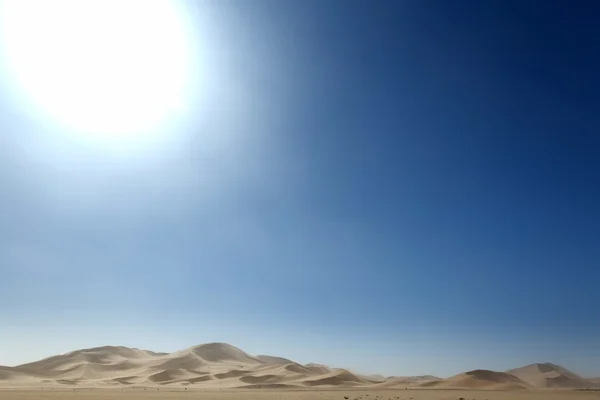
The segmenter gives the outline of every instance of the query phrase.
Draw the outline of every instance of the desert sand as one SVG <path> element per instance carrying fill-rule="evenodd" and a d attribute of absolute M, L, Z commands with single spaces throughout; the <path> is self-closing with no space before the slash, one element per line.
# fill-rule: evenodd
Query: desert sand
<path fill-rule="evenodd" d="M 132 400 L 153 399 L 160 400 L 182 400 L 191 398 L 211 400 L 237 400 L 241 398 L 248 400 L 458 400 L 462 399 L 467 400 L 587 400 L 598 399 L 598 393 L 592 392 L 562 391 L 485 391 L 463 390 L 357 390 L 353 389 L 323 390 L 287 390 L 275 389 L 265 390 L 261 389 L 255 390 L 234 389 L 212 390 L 201 389 L 167 388 L 162 387 L 151 389 L 134 389 L 130 388 L 118 389 L 72 389 L 18 390 L 0 389 L 0 400 Z"/>
<path fill-rule="evenodd" d="M 470 371 L 444 379 L 428 375 L 424 376 L 385 377 L 378 375 L 358 375 L 346 369 L 311 363 L 304 365 L 282 357 L 261 355 L 253 356 L 234 346 L 223 343 L 209 343 L 170 353 L 162 353 L 119 346 L 109 346 L 80 350 L 13 367 L 0 366 L 0 388 L 10 391 L 32 389 L 46 393 L 50 396 L 57 391 L 93 391 L 92 389 L 116 390 L 128 396 L 137 391 L 189 391 L 200 390 L 219 391 L 235 389 L 306 391 L 339 390 L 369 390 L 376 391 L 413 389 L 421 391 L 463 389 L 518 391 L 597 388 L 600 384 L 583 378 L 562 367 L 552 364 L 534 364 L 504 372 L 481 370 Z M 364 396 L 356 400 L 375 400 L 372 396 Z"/>

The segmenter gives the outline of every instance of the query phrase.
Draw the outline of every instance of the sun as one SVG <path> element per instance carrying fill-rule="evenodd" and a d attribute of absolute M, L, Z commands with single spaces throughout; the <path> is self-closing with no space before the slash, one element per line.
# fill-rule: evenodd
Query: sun
<path fill-rule="evenodd" d="M 155 134 L 185 107 L 188 95 L 187 90 L 193 70 L 193 51 L 190 31 L 181 4 L 173 0 L 0 0 L 0 43 L 10 80 L 29 110 L 56 124 L 74 138 L 103 144 L 116 144 L 146 139 Z"/>

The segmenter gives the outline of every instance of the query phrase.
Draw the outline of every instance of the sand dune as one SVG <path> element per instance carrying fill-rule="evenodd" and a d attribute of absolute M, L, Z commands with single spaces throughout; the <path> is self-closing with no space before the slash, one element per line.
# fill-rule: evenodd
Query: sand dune
<path fill-rule="evenodd" d="M 173 370 L 164 370 L 160 372 L 155 373 L 147 377 L 148 381 L 156 383 L 166 383 L 172 381 L 191 379 L 198 377 L 198 375 L 190 371 L 182 369 L 177 369 Z"/>
<path fill-rule="evenodd" d="M 79 350 L 12 367 L 0 366 L 0 386 L 20 386 L 24 387 L 44 385 L 108 387 L 121 386 L 172 386 L 191 385 L 208 388 L 316 388 L 357 387 L 380 389 L 391 389 L 408 387 L 435 388 L 511 389 L 553 387 L 588 388 L 596 384 L 553 364 L 536 364 L 512 370 L 507 373 L 482 370 L 469 371 L 444 380 L 430 375 L 401 377 L 393 376 L 388 378 L 378 375 L 357 375 L 347 370 L 313 363 L 302 365 L 283 357 L 267 356 L 253 356 L 233 346 L 223 343 L 209 343 L 170 353 L 161 353 L 118 346 L 107 346 Z"/>
<path fill-rule="evenodd" d="M 234 378 L 246 375 L 250 373 L 251 373 L 251 371 L 237 370 L 233 370 L 226 372 L 222 373 L 218 373 L 214 375 L 216 379 L 221 379 Z"/>
<path fill-rule="evenodd" d="M 179 352 L 171 354 L 165 356 L 161 356 L 154 359 L 147 363 L 148 366 L 158 370 L 171 370 L 176 369 L 195 370 L 199 370 L 210 364 L 205 360 L 191 352 Z"/>
<path fill-rule="evenodd" d="M 210 343 L 193 347 L 183 351 L 186 352 L 190 352 L 209 363 L 221 363 L 225 362 L 227 363 L 250 364 L 262 364 L 264 362 L 257 358 L 252 356 L 233 346 L 225 343 Z"/>
<path fill-rule="evenodd" d="M 574 373 L 560 366 L 550 363 L 536 363 L 519 368 L 506 371 L 506 372 L 519 378 L 526 382 L 533 387 L 538 388 L 584 388 L 593 387 L 593 383 Z"/>
<path fill-rule="evenodd" d="M 261 375 L 255 376 L 251 375 L 247 375 L 240 378 L 240 381 L 243 382 L 251 384 L 256 384 L 275 383 L 279 380 L 279 376 L 275 375 Z"/>
<path fill-rule="evenodd" d="M 434 382 L 440 381 L 442 379 L 437 377 L 429 375 L 425 375 L 423 376 L 395 376 L 389 377 L 383 382 L 376 385 L 379 388 L 395 388 L 410 387 L 420 385 L 428 384 Z"/>
<path fill-rule="evenodd" d="M 475 370 L 456 375 L 446 379 L 434 381 L 430 381 L 420 384 L 421 387 L 452 388 L 481 389 L 507 390 L 524 389 L 528 387 L 527 383 L 517 377 L 507 373 L 485 370 Z"/>
<path fill-rule="evenodd" d="M 181 369 L 190 370 L 210 370 L 216 367 L 227 367 L 227 371 L 233 368 L 243 368 L 244 366 L 255 365 L 259 366 L 265 363 L 235 347 L 224 343 L 210 343 L 189 348 L 169 354 L 154 357 L 146 361 L 146 365 L 156 369 L 167 370 Z"/>
<path fill-rule="evenodd" d="M 312 363 L 310 363 L 305 365 L 306 368 L 312 371 L 317 374 L 327 374 L 332 372 L 332 369 L 324 365 L 320 364 Z"/>
<path fill-rule="evenodd" d="M 384 376 L 380 375 L 357 375 L 361 378 L 373 383 L 381 383 L 386 381 L 387 380 Z"/>
<path fill-rule="evenodd" d="M 135 381 L 139 378 L 136 376 L 123 376 L 125 377 L 121 377 L 109 379 L 105 382 L 108 384 L 129 385 L 131 385 L 135 383 Z"/>
<path fill-rule="evenodd" d="M 79 350 L 14 367 L 4 367 L 0 369 L 0 381 L 14 381 L 19 373 L 44 384 L 108 386 L 121 385 L 188 385 L 192 384 L 213 385 L 221 387 L 236 387 L 252 385 L 286 384 L 290 382 L 301 381 L 316 374 L 303 366 L 285 358 L 269 356 L 254 357 L 235 347 L 224 343 L 208 343 L 172 353 L 160 353 L 123 347 L 109 346 Z"/>
<path fill-rule="evenodd" d="M 285 370 L 293 373 L 300 374 L 311 375 L 315 375 L 315 372 L 308 368 L 299 364 L 293 362 L 285 365 Z"/>
<path fill-rule="evenodd" d="M 264 355 L 259 355 L 255 357 L 257 358 L 261 361 L 268 364 L 287 364 L 294 363 L 294 362 L 286 358 Z"/>
<path fill-rule="evenodd" d="M 439 380 L 443 378 L 441 378 L 431 375 L 421 375 L 417 376 L 392 376 L 385 378 L 389 380 L 398 379 L 405 379 L 419 381 L 426 381 Z"/>
<path fill-rule="evenodd" d="M 281 364 L 269 365 L 266 367 L 257 368 L 251 373 L 244 374 L 239 380 L 244 383 L 253 384 L 290 384 L 301 385 L 303 380 L 315 376 L 316 374 L 299 364 L 293 362 L 288 364 Z"/>
<path fill-rule="evenodd" d="M 96 348 L 79 350 L 62 355 L 55 356 L 43 359 L 38 361 L 20 365 L 13 368 L 15 371 L 34 376 L 45 377 L 59 377 L 62 379 L 71 379 L 70 376 L 87 378 L 93 375 L 99 375 L 103 372 L 127 370 L 141 364 L 146 360 L 155 357 L 154 353 L 142 350 L 128 348 L 126 347 L 106 346 Z"/>
<path fill-rule="evenodd" d="M 305 380 L 303 383 L 309 386 L 321 386 L 325 385 L 332 386 L 347 386 L 368 385 L 372 383 L 344 369 L 339 370 L 335 371 L 328 374 Z"/>
<path fill-rule="evenodd" d="M 0 366 L 0 382 L 1 380 L 5 380 L 14 379 L 16 376 L 15 371 L 10 367 Z"/>

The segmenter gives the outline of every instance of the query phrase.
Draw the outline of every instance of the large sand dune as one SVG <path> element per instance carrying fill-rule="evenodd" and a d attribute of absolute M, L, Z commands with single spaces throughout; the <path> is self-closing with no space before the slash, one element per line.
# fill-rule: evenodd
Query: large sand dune
<path fill-rule="evenodd" d="M 446 379 L 434 381 L 429 381 L 420 385 L 421 387 L 454 388 L 479 389 L 507 390 L 524 389 L 528 388 L 527 383 L 517 377 L 507 373 L 485 370 L 472 370 Z"/>
<path fill-rule="evenodd" d="M 326 388 L 351 387 L 381 389 L 390 389 L 407 387 L 422 388 L 524 389 L 529 388 L 587 388 L 597 385 L 561 367 L 550 364 L 536 364 L 505 372 L 474 370 L 445 379 L 430 376 L 394 377 L 387 378 L 377 375 L 358 375 L 346 370 L 313 363 L 302 365 L 286 358 L 273 356 L 253 356 L 233 346 L 223 343 L 209 343 L 170 353 L 162 353 L 119 346 L 108 346 L 79 350 L 12 367 L 0 366 L 0 387 L 11 387 L 49 386 L 58 387 L 158 387 L 162 386 L 216 388 Z"/>
<path fill-rule="evenodd" d="M 526 382 L 530 385 L 537 388 L 587 388 L 593 385 L 590 381 L 560 366 L 549 363 L 536 363 L 519 368 L 506 371 L 506 372 L 519 378 Z"/>

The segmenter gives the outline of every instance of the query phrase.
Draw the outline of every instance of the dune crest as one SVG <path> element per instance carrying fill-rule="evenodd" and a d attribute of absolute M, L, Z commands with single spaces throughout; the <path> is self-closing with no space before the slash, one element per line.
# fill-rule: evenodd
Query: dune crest
<path fill-rule="evenodd" d="M 286 358 L 273 356 L 263 355 L 259 355 L 255 357 L 257 358 L 261 361 L 268 364 L 287 364 L 294 363 L 294 362 Z"/>
<path fill-rule="evenodd" d="M 183 352 L 190 352 L 209 363 L 220 363 L 225 362 L 230 363 L 253 364 L 262 364 L 263 361 L 246 353 L 240 349 L 225 343 L 210 343 L 191 347 Z"/>

